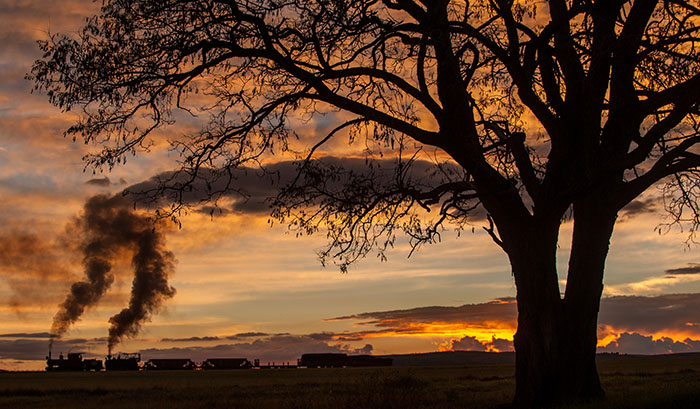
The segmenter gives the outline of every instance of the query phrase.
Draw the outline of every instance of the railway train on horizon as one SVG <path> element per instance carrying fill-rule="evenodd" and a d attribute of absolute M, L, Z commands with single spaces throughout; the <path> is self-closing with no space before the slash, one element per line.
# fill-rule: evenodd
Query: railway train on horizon
<path fill-rule="evenodd" d="M 261 364 L 259 358 L 251 362 L 246 358 L 209 358 L 199 364 L 188 358 L 168 358 L 152 359 L 141 363 L 141 353 L 120 353 L 116 355 L 107 355 L 104 362 L 97 359 L 83 359 L 84 352 L 68 353 L 65 358 L 61 353 L 58 359 L 53 359 L 50 352 L 46 359 L 47 363 L 46 371 L 104 371 L 175 370 L 205 370 L 228 369 L 273 369 L 296 368 L 331 368 L 392 366 L 393 359 L 366 355 L 349 355 L 342 353 L 315 353 L 303 354 L 295 364 L 284 362 Z"/>

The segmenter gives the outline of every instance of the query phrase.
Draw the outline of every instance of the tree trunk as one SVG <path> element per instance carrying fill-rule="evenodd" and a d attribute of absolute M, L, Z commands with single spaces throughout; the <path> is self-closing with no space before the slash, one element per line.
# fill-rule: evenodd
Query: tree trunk
<path fill-rule="evenodd" d="M 597 320 L 602 288 L 604 266 L 616 215 L 604 212 L 600 203 L 576 203 L 574 207 L 575 223 L 565 297 L 561 299 L 556 270 L 556 251 L 558 235 L 558 221 L 548 226 L 537 222 L 530 229 L 523 225 L 518 243 L 506 243 L 517 287 L 518 329 L 514 339 L 516 354 L 516 392 L 513 404 L 514 408 L 541 408 L 589 401 L 603 397 L 595 361 L 597 338 Z"/>

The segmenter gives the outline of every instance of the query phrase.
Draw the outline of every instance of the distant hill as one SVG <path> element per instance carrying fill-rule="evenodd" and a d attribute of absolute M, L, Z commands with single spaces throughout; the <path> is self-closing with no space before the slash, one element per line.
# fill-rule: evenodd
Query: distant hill
<path fill-rule="evenodd" d="M 412 354 L 384 355 L 381 357 L 392 358 L 394 366 L 441 366 L 464 365 L 495 364 L 506 363 L 515 363 L 515 352 L 505 352 L 501 353 L 477 351 L 448 351 L 446 352 L 416 353 Z"/>
<path fill-rule="evenodd" d="M 505 352 L 501 353 L 477 351 L 447 351 L 440 352 L 387 355 L 383 355 L 380 357 L 393 358 L 393 366 L 449 366 L 472 365 L 505 364 L 515 364 L 515 352 Z M 663 359 L 671 357 L 675 358 L 694 357 L 700 357 L 700 353 L 683 353 L 656 355 L 633 355 L 610 353 L 602 353 L 597 355 L 597 360 L 651 359 Z"/>
<path fill-rule="evenodd" d="M 636 359 L 666 359 L 671 358 L 675 359 L 694 358 L 700 358 L 700 352 L 688 352 L 684 353 L 675 353 L 652 355 L 641 355 L 610 353 L 601 353 L 597 354 L 597 360 L 613 360 Z"/>

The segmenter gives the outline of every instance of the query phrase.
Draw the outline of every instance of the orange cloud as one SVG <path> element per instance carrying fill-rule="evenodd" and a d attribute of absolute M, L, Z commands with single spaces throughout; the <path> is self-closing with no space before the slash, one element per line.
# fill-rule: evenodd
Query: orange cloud
<path fill-rule="evenodd" d="M 358 320 L 357 325 L 369 325 L 379 329 L 348 333 L 342 335 L 356 339 L 378 337 L 429 337 L 450 338 L 437 346 L 442 350 L 467 350 L 500 351 L 507 348 L 501 341 L 510 342 L 516 329 L 516 317 L 515 298 L 502 298 L 479 304 L 469 304 L 457 307 L 423 307 L 410 309 L 358 314 L 330 319 L 327 321 Z M 469 340 L 473 340 L 472 348 L 467 346 Z"/>
<path fill-rule="evenodd" d="M 599 341 L 598 352 L 614 352 L 630 354 L 663 354 L 693 352 L 700 352 L 700 340 L 687 337 L 683 338 L 682 335 L 676 334 L 659 334 L 647 335 L 634 332 L 622 332 L 611 339 L 604 345 Z"/>
<path fill-rule="evenodd" d="M 465 336 L 460 339 L 452 339 L 443 343 L 439 344 L 439 351 L 473 351 L 496 352 L 507 352 L 515 350 L 513 349 L 512 333 L 510 338 L 498 338 L 494 335 L 492 335 L 491 340 L 483 341 L 474 336 Z"/>
<path fill-rule="evenodd" d="M 423 307 L 410 309 L 364 313 L 334 318 L 328 321 L 355 320 L 357 325 L 371 326 L 375 329 L 344 334 L 355 339 L 377 337 L 394 336 L 398 337 L 413 336 L 450 337 L 438 346 L 443 350 L 484 350 L 502 351 L 508 346 L 500 341 L 511 342 L 517 326 L 517 314 L 515 298 L 502 298 L 479 304 L 471 304 L 455 307 Z M 664 346 L 678 351 L 693 347 L 693 340 L 700 337 L 700 323 L 696 316 L 700 306 L 700 294 L 673 294 L 653 297 L 633 296 L 605 297 L 601 302 L 601 310 L 599 318 L 599 346 L 604 347 L 616 342 L 623 342 L 622 349 L 630 345 L 624 333 L 632 333 L 655 340 L 664 340 Z M 667 347 L 669 342 L 679 342 L 674 347 Z"/>

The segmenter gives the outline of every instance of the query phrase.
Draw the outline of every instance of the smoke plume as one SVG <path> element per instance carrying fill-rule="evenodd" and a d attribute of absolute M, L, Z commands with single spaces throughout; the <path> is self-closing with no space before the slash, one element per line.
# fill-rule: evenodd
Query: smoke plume
<path fill-rule="evenodd" d="M 132 336 L 138 333 L 143 322 L 149 319 L 152 311 L 160 306 L 163 300 L 174 295 L 175 290 L 168 285 L 168 276 L 174 271 L 174 255 L 166 250 L 164 237 L 148 218 L 132 210 L 129 201 L 120 195 L 110 196 L 98 195 L 91 198 L 85 203 L 82 215 L 75 220 L 69 229 L 75 237 L 80 237 L 81 242 L 78 247 L 82 253 L 85 278 L 73 284 L 68 295 L 54 318 L 51 330 L 51 340 L 59 338 L 81 317 L 85 310 L 96 305 L 114 281 L 113 263 L 133 253 L 131 264 L 134 269 L 134 278 L 129 306 L 110 319 L 109 344 L 110 350 L 124 336 Z"/>
<path fill-rule="evenodd" d="M 62 285 L 70 276 L 69 259 L 65 255 L 70 253 L 62 244 L 55 241 L 50 241 L 37 234 L 23 231 L 12 227 L 10 231 L 0 233 L 0 280 L 5 281 L 12 291 L 8 304 L 19 313 L 25 305 L 41 305 L 54 295 L 53 289 Z"/>
<path fill-rule="evenodd" d="M 165 250 L 163 236 L 153 229 L 148 231 L 143 231 L 137 242 L 137 250 L 132 260 L 132 264 L 135 271 L 129 306 L 114 316 L 110 318 L 111 326 L 109 330 L 109 349 L 110 355 L 114 345 L 120 341 L 124 336 L 132 336 L 137 334 L 142 323 L 150 318 L 151 311 L 159 307 L 164 299 L 171 297 L 175 294 L 175 290 L 168 283 L 168 276 L 174 269 L 174 257 L 172 253 Z"/>

